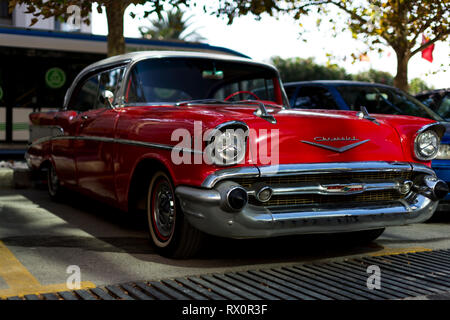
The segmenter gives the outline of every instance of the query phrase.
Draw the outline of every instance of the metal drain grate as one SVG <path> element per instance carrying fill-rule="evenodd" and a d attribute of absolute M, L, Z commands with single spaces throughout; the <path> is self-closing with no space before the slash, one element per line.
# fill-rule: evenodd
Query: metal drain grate
<path fill-rule="evenodd" d="M 217 274 L 212 274 L 158 281 L 138 282 L 94 288 L 94 289 L 70 291 L 8 298 L 10 300 L 169 300 L 175 299 L 190 300 L 290 300 L 294 299 L 317 300 L 362 300 L 401 299 L 409 297 L 436 295 L 450 291 L 450 250 L 437 250 L 437 251 L 413 253 L 353 259 L 324 263 L 303 264 L 294 266 Z M 381 290 L 369 290 L 366 285 L 368 275 L 366 271 L 369 265 L 378 265 L 381 270 Z"/>

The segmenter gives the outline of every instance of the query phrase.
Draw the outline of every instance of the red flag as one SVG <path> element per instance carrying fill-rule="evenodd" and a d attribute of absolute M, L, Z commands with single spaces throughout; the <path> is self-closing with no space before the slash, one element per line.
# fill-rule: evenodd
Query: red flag
<path fill-rule="evenodd" d="M 435 46 L 434 43 L 422 50 L 422 58 L 430 62 L 433 62 L 433 51 Z M 431 40 L 423 35 L 422 38 L 422 45 L 430 41 Z"/>

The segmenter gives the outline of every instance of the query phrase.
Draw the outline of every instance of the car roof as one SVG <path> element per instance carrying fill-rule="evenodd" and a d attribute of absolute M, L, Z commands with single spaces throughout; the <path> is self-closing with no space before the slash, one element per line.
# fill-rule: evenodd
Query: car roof
<path fill-rule="evenodd" d="M 288 86 L 309 85 L 317 85 L 334 86 L 338 85 L 359 86 L 374 86 L 381 87 L 394 88 L 395 90 L 395 87 L 389 85 L 377 83 L 365 82 L 361 81 L 341 80 L 313 80 L 309 81 L 301 81 L 284 83 L 284 86 Z"/>
<path fill-rule="evenodd" d="M 436 89 L 424 91 L 419 93 L 415 95 L 416 97 L 418 96 L 434 94 L 444 94 L 450 92 L 450 88 L 444 88 L 442 89 Z"/>
<path fill-rule="evenodd" d="M 273 65 L 255 61 L 251 59 L 227 54 L 213 53 L 202 52 L 194 51 L 166 51 L 153 50 L 149 51 L 140 51 L 132 52 L 107 58 L 96 62 L 86 67 L 83 71 L 86 71 L 110 65 L 133 62 L 147 59 L 156 58 L 166 58 L 170 57 L 189 58 L 205 58 L 223 60 L 241 62 L 263 65 L 275 69 Z"/>
<path fill-rule="evenodd" d="M 86 76 L 100 69 L 112 68 L 115 66 L 132 64 L 132 63 L 148 59 L 169 58 L 173 57 L 176 58 L 197 58 L 212 59 L 228 61 L 232 61 L 263 66 L 271 69 L 278 74 L 278 70 L 272 65 L 265 63 L 255 61 L 251 59 L 227 54 L 212 53 L 193 51 L 170 51 L 150 50 L 148 51 L 137 51 L 110 57 L 101 60 L 87 66 L 77 75 L 66 93 L 63 106 L 66 108 L 73 90 L 78 82 Z"/>

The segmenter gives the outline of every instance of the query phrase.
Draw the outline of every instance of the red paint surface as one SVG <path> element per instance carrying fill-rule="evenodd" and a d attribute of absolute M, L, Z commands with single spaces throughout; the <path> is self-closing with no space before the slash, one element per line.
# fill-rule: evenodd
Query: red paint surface
<path fill-rule="evenodd" d="M 423 163 L 413 157 L 413 142 L 417 131 L 425 125 L 434 122 L 426 119 L 404 116 L 374 115 L 380 124 L 380 126 L 368 120 L 358 118 L 356 112 L 327 110 L 285 110 L 268 107 L 278 122 L 274 125 L 254 115 L 257 105 L 210 105 L 208 106 L 148 106 L 93 110 L 80 114 L 71 111 L 35 114 L 29 115 L 33 125 L 59 126 L 63 128 L 65 136 L 73 136 L 113 138 L 176 146 L 180 141 L 171 141 L 171 135 L 174 130 L 184 128 L 193 134 L 195 121 L 202 121 L 203 131 L 214 128 L 218 125 L 228 121 L 238 120 L 244 122 L 253 130 L 257 132 L 256 140 L 251 138 L 252 151 L 248 151 L 245 162 L 236 166 L 264 165 L 258 156 L 261 141 L 265 141 L 268 135 L 263 132 L 279 132 L 279 164 L 369 161 L 402 161 Z M 63 184 L 100 199 L 105 200 L 127 210 L 128 192 L 132 175 L 139 162 L 145 159 L 154 159 L 164 165 L 171 176 L 175 186 L 182 185 L 199 186 L 209 174 L 225 167 L 202 164 L 187 164 L 175 165 L 171 160 L 171 151 L 167 150 L 107 142 L 81 140 L 60 139 L 34 144 L 30 147 L 28 152 L 32 165 L 37 168 L 46 160 L 52 161 Z M 353 137 L 359 141 L 370 139 L 370 141 L 343 153 L 339 153 L 303 143 L 301 140 L 319 143 L 336 147 L 340 147 L 356 142 L 352 141 L 317 142 L 316 137 Z"/>

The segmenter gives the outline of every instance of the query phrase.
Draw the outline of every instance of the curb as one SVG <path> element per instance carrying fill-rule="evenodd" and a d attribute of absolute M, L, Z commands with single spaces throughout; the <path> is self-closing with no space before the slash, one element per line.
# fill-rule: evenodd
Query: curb
<path fill-rule="evenodd" d="M 29 188 L 33 186 L 32 178 L 32 174 L 30 170 L 25 168 L 17 168 L 13 169 L 9 168 L 0 168 L 0 189 L 16 189 Z"/>
<path fill-rule="evenodd" d="M 0 168 L 0 188 L 12 188 L 13 186 L 13 177 L 14 173 L 13 169 L 5 168 Z"/>

